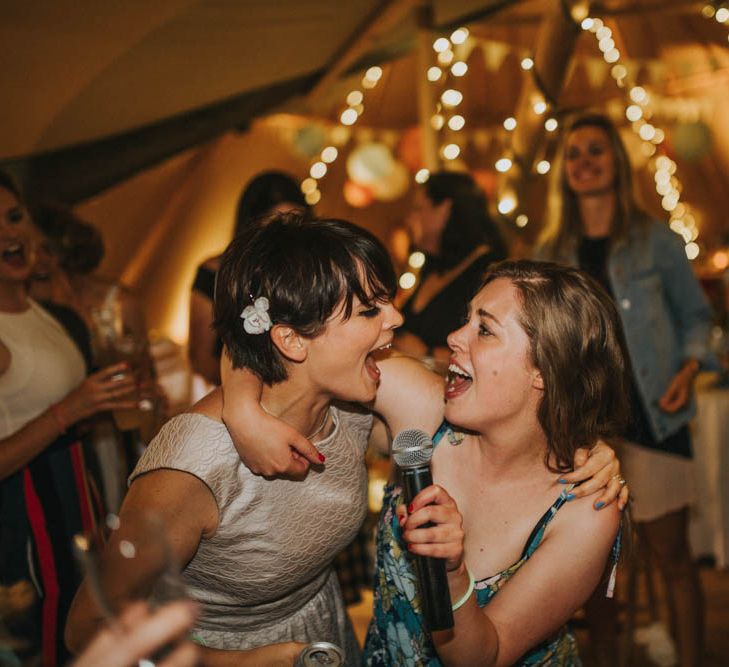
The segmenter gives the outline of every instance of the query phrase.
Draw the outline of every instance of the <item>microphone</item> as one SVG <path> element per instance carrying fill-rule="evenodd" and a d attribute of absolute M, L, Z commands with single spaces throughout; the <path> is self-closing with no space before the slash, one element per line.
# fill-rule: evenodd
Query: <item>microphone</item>
<path fill-rule="evenodd" d="M 418 493 L 433 483 L 430 468 L 430 462 L 433 452 L 433 444 L 431 439 L 425 432 L 415 429 L 401 431 L 394 439 L 392 449 L 393 458 L 400 469 L 405 502 L 409 505 Z M 423 606 L 425 623 L 430 631 L 447 630 L 454 626 L 454 621 L 447 579 L 445 559 L 414 555 L 417 578 Z M 429 523 L 422 527 L 429 527 L 435 524 Z"/>

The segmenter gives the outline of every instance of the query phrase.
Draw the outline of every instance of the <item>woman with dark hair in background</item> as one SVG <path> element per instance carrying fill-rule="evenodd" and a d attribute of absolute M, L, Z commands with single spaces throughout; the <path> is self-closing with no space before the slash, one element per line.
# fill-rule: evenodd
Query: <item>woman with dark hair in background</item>
<path fill-rule="evenodd" d="M 31 608 L 4 622 L 13 636 L 24 641 L 19 653 L 28 659 L 37 654 L 45 666 L 63 665 L 68 655 L 62 642 L 66 614 L 79 579 L 71 551 L 71 538 L 76 532 L 93 529 L 94 518 L 84 457 L 75 429 L 78 422 L 105 410 L 135 407 L 127 398 L 135 386 L 125 364 L 112 365 L 88 377 L 81 353 L 60 323 L 28 296 L 27 285 L 32 271 L 37 233 L 12 181 L 0 172 L 0 586 L 7 587 L 32 582 Z"/>
<path fill-rule="evenodd" d="M 603 115 L 588 115 L 577 119 L 564 134 L 562 153 L 563 166 L 559 182 L 559 210 L 543 238 L 539 256 L 578 266 L 598 280 L 617 303 L 631 361 L 630 397 L 633 417 L 620 453 L 634 493 L 632 513 L 644 541 L 665 582 L 672 626 L 677 639 L 681 667 L 700 665 L 703 658 L 703 606 L 699 577 L 688 546 L 688 507 L 694 500 L 689 423 L 696 410 L 691 396 L 693 381 L 702 363 L 710 362 L 708 337 L 712 314 L 705 296 L 685 254 L 682 241 L 663 223 L 652 219 L 635 203 L 631 170 L 626 150 L 613 124 Z M 589 613 L 604 635 L 616 626 L 605 618 Z"/>
<path fill-rule="evenodd" d="M 220 255 L 207 260 L 198 267 L 192 288 L 190 307 L 188 353 L 193 372 L 203 377 L 209 384 L 216 385 L 220 384 L 220 359 L 222 348 L 220 340 L 213 330 L 213 304 L 215 276 L 220 264 Z M 309 212 L 309 207 L 296 181 L 287 174 L 276 171 L 267 171 L 258 175 L 251 180 L 241 194 L 237 207 L 234 234 L 234 239 L 255 220 L 277 212 L 281 213 L 296 210 Z"/>
<path fill-rule="evenodd" d="M 446 363 L 449 355 L 446 339 L 449 332 L 456 328 L 464 316 L 467 303 L 477 289 L 489 264 L 507 257 L 507 248 L 498 228 L 488 215 L 486 198 L 483 192 L 468 174 L 451 172 L 439 172 L 430 175 L 429 180 L 416 192 L 414 208 L 408 221 L 412 231 L 414 246 L 426 253 L 426 262 L 420 277 L 420 283 L 402 307 L 405 322 L 395 341 L 395 347 L 406 354 L 419 357 L 430 356 L 442 365 Z"/>

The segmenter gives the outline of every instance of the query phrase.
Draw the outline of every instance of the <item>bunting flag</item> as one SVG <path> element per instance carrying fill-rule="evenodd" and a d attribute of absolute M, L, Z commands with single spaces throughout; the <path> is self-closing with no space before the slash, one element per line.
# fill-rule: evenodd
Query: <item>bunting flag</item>
<path fill-rule="evenodd" d="M 494 72 L 499 70 L 504 60 L 511 50 L 509 45 L 500 42 L 488 41 L 489 42 L 482 41 L 481 45 L 481 49 L 485 65 L 488 71 Z"/>
<path fill-rule="evenodd" d="M 610 67 L 602 58 L 585 58 L 583 63 L 589 84 L 591 89 L 600 89 L 604 86 L 605 81 L 609 74 Z"/>

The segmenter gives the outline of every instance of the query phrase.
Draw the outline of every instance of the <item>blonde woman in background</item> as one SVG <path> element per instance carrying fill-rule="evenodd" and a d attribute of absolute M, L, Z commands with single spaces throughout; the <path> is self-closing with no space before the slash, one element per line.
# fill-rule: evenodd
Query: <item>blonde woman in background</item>
<path fill-rule="evenodd" d="M 646 545 L 665 582 L 672 624 L 683 667 L 701 664 L 703 647 L 703 604 L 698 573 L 690 554 L 687 536 L 689 505 L 694 501 L 689 423 L 696 410 L 691 396 L 694 378 L 702 365 L 711 362 L 707 343 L 712 312 L 686 257 L 682 243 L 664 222 L 654 220 L 637 205 L 633 192 L 631 168 L 624 145 L 611 121 L 600 115 L 589 115 L 576 119 L 564 135 L 559 186 L 558 212 L 543 238 L 538 256 L 579 267 L 597 279 L 612 297 L 618 308 L 631 361 L 630 397 L 633 416 L 620 456 L 633 492 L 632 513 Z M 604 631 L 608 620 L 599 622 Z"/>

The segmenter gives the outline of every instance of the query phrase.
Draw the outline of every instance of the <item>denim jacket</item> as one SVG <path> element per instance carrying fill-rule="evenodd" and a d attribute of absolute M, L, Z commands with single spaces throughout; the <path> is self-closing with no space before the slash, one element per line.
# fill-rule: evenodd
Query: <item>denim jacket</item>
<path fill-rule="evenodd" d="M 658 406 L 659 400 L 686 359 L 695 358 L 704 366 L 714 366 L 714 359 L 708 345 L 712 314 L 711 308 L 686 256 L 683 243 L 664 223 L 654 222 L 646 229 L 632 228 L 627 241 L 618 242 L 611 248 L 608 260 L 608 270 L 611 288 L 622 322 L 636 385 L 655 438 L 661 441 L 689 422 L 696 412 L 693 399 L 682 409 L 672 414 L 665 413 Z M 578 266 L 576 247 L 562 258 L 567 264 Z"/>

